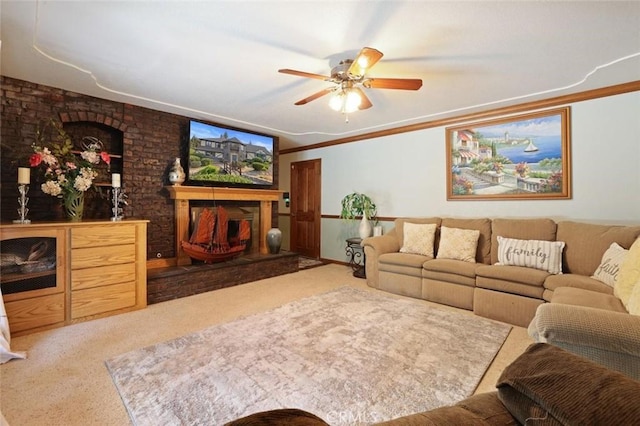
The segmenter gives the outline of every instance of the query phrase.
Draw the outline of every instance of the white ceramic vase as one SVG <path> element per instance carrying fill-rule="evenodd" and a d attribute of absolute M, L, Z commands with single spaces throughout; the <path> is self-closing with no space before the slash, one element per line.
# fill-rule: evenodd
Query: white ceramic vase
<path fill-rule="evenodd" d="M 370 236 L 371 236 L 372 231 L 372 227 L 369 220 L 367 219 L 366 214 L 363 214 L 362 219 L 359 225 L 359 235 L 361 239 L 364 239 Z"/>
<path fill-rule="evenodd" d="M 169 182 L 173 185 L 181 185 L 185 181 L 186 177 L 184 170 L 180 163 L 180 159 L 178 156 L 175 160 L 173 165 L 170 171 L 168 176 Z"/>

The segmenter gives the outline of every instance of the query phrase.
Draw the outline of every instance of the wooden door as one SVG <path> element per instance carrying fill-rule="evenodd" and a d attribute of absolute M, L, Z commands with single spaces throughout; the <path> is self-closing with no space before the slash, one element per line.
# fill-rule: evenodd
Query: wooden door
<path fill-rule="evenodd" d="M 319 259 L 320 255 L 321 185 L 321 159 L 296 162 L 291 164 L 291 234 L 290 249 L 300 255 L 312 258 Z"/>

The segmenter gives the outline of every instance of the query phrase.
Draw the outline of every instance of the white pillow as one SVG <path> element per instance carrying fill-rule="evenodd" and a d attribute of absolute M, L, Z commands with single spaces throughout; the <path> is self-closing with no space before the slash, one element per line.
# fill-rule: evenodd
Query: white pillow
<path fill-rule="evenodd" d="M 629 312 L 640 316 L 640 289 L 640 238 L 637 238 L 628 251 L 627 255 L 621 264 L 619 276 L 614 285 L 614 295 L 620 299 Z"/>
<path fill-rule="evenodd" d="M 440 242 L 437 255 L 437 259 L 452 259 L 475 263 L 476 252 L 480 231 L 474 230 L 454 228 L 450 228 L 442 226 L 440 231 L 441 233 Z"/>
<path fill-rule="evenodd" d="M 525 240 L 514 239 L 497 236 L 498 246 L 498 262 L 502 265 L 507 265 L 528 267 L 547 271 L 552 274 L 562 274 L 562 252 L 566 243 L 559 241 Z"/>
<path fill-rule="evenodd" d="M 605 253 L 604 253 L 600 264 L 594 273 L 591 278 L 598 280 L 609 286 L 614 287 L 622 263 L 628 252 L 629 251 L 614 242 L 610 246 Z"/>
<path fill-rule="evenodd" d="M 406 222 L 403 225 L 403 245 L 400 249 L 400 252 L 406 253 L 419 254 L 433 258 L 436 224 L 418 224 Z"/>

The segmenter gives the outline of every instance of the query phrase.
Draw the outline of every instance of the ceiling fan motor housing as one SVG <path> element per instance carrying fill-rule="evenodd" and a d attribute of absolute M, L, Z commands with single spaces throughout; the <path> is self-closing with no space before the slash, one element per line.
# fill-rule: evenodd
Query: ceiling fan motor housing
<path fill-rule="evenodd" d="M 364 76 L 356 76 L 348 73 L 349 68 L 350 68 L 354 61 L 351 59 L 346 59 L 342 61 L 337 66 L 333 67 L 331 73 L 331 77 L 338 82 L 342 82 L 352 80 L 357 81 Z"/>

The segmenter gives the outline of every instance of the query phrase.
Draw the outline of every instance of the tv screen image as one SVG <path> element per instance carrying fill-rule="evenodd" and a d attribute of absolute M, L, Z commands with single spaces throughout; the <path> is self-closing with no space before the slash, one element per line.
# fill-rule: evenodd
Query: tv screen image
<path fill-rule="evenodd" d="M 271 136 L 218 126 L 190 119 L 188 151 L 188 179 L 190 183 L 195 184 L 217 186 L 261 186 L 266 187 L 273 185 L 273 155 L 275 138 Z"/>

